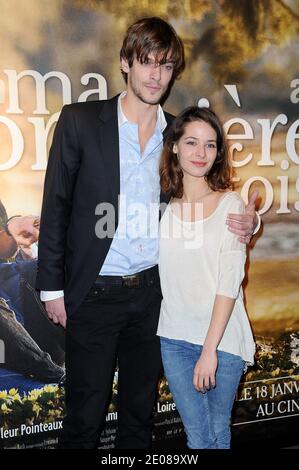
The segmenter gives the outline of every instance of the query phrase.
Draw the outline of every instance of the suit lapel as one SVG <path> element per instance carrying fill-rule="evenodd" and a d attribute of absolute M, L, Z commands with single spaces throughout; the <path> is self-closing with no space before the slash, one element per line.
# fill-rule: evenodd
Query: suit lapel
<path fill-rule="evenodd" d="M 118 196 L 120 192 L 120 175 L 119 152 L 119 142 L 118 119 L 117 112 L 118 96 L 115 97 L 105 102 L 99 116 L 100 129 L 101 155 L 104 162 L 107 178 L 107 186 L 110 196 L 108 200 L 110 202 L 114 205 L 116 219 L 116 227 L 118 222 Z"/>

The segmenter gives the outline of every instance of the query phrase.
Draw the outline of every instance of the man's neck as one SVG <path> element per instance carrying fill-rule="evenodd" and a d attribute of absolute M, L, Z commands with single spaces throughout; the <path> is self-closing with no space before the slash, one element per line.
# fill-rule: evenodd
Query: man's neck
<path fill-rule="evenodd" d="M 156 124 L 157 118 L 157 111 L 159 105 L 155 105 L 147 104 L 141 101 L 141 100 L 128 90 L 125 96 L 122 98 L 121 103 L 123 112 L 128 120 L 135 123 L 139 126 L 145 127 L 152 126 L 154 121 Z"/>

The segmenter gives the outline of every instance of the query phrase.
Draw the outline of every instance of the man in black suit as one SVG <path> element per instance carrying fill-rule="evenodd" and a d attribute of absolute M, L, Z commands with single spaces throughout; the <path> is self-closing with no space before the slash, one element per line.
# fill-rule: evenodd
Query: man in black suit
<path fill-rule="evenodd" d="M 60 448 L 95 448 L 99 429 L 104 420 L 110 394 L 116 357 L 119 365 L 118 388 L 118 425 L 116 448 L 149 449 L 151 438 L 151 416 L 156 393 L 156 385 L 161 369 L 159 340 L 156 335 L 161 298 L 158 270 L 158 236 L 159 202 L 167 201 L 166 195 L 160 194 L 158 168 L 163 138 L 173 117 L 163 111 L 159 104 L 184 68 L 184 54 L 182 42 L 172 27 L 160 18 L 145 18 L 134 23 L 128 30 L 120 53 L 122 73 L 126 82 L 126 92 L 109 100 L 74 104 L 64 107 L 56 127 L 46 175 L 40 229 L 37 286 L 45 303 L 49 317 L 66 328 L 66 415 Z M 254 224 L 253 200 L 237 232 L 244 237 L 252 233 Z"/>

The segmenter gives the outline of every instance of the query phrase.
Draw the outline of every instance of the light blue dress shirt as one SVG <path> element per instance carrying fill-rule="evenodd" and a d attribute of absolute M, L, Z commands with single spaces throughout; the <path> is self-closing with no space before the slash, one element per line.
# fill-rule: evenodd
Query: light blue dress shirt
<path fill-rule="evenodd" d="M 138 125 L 128 120 L 121 109 L 121 100 L 125 92 L 120 95 L 118 103 L 119 147 L 120 169 L 120 191 L 119 224 L 100 273 L 102 275 L 131 275 L 158 264 L 159 234 L 159 213 L 160 195 L 159 172 L 159 162 L 163 144 L 163 132 L 167 124 L 162 108 L 158 107 L 155 131 L 147 143 L 143 153 L 141 154 L 138 136 Z"/>

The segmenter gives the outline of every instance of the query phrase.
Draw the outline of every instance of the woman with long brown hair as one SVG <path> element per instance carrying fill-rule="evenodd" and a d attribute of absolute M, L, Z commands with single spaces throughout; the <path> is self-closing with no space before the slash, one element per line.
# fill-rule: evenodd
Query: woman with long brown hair
<path fill-rule="evenodd" d="M 227 229 L 226 220 L 228 213 L 244 213 L 244 204 L 240 196 L 232 190 L 232 170 L 222 126 L 216 114 L 208 108 L 188 107 L 175 119 L 167 137 L 160 165 L 160 179 L 162 190 L 172 197 L 161 220 L 160 229 L 160 250 L 159 269 L 163 296 L 158 331 L 160 337 L 165 374 L 186 431 L 188 447 L 196 449 L 205 448 L 230 448 L 230 420 L 233 403 L 240 379 L 246 365 L 253 363 L 255 346 L 250 326 L 244 306 L 241 285 L 244 274 L 244 265 L 246 257 L 246 247 Z"/>

